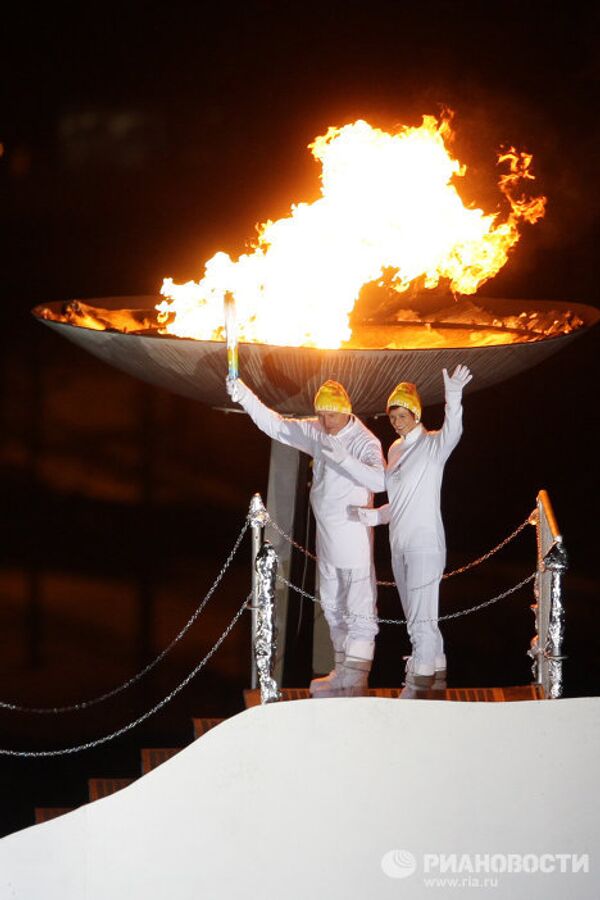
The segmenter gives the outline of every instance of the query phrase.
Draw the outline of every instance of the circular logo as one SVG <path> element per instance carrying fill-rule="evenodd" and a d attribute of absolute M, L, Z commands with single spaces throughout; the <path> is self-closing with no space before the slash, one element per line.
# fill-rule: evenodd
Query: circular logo
<path fill-rule="evenodd" d="M 404 850 L 394 849 L 387 852 L 382 858 L 381 863 L 381 867 L 383 871 L 388 877 L 393 878 L 400 879 L 409 877 L 415 873 L 417 868 L 417 862 L 415 857 L 411 852 Z"/>

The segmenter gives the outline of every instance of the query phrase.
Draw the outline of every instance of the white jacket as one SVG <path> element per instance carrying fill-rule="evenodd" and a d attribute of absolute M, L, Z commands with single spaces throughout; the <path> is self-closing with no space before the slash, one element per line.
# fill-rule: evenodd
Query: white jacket
<path fill-rule="evenodd" d="M 314 459 L 311 503 L 317 525 L 316 540 L 317 558 L 337 568 L 355 569 L 369 566 L 372 562 L 372 530 L 351 517 L 350 507 L 373 506 L 373 493 L 384 491 L 384 463 L 380 441 L 353 415 L 348 423 L 335 437 L 349 454 L 341 465 L 335 464 L 321 454 L 323 440 L 326 446 L 330 439 L 322 427 L 318 418 L 299 419 L 284 417 L 266 407 L 244 383 L 238 382 L 240 389 L 240 403 L 258 427 L 272 438 L 311 455 Z"/>
<path fill-rule="evenodd" d="M 389 503 L 378 509 L 380 524 L 389 523 L 392 555 L 395 551 L 418 550 L 432 550 L 445 551 L 445 537 L 441 514 L 441 488 L 444 466 L 452 451 L 459 442 L 462 432 L 462 395 L 460 391 L 447 391 L 446 396 L 445 419 L 441 430 L 428 432 L 421 424 L 392 444 L 389 451 L 385 480 Z"/>

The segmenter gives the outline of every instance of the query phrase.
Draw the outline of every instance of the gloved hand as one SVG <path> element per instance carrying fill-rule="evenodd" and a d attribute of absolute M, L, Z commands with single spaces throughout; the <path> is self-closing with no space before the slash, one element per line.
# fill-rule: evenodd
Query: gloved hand
<path fill-rule="evenodd" d="M 451 377 L 448 374 L 447 369 L 443 368 L 443 374 L 445 390 L 447 392 L 461 392 L 467 384 L 471 381 L 473 376 L 467 366 L 459 364 L 455 369 Z"/>
<path fill-rule="evenodd" d="M 228 376 L 225 381 L 227 393 L 233 402 L 239 403 L 241 399 L 241 385 L 244 383 L 238 378 L 231 378 Z"/>
<path fill-rule="evenodd" d="M 359 522 L 366 526 L 377 526 L 379 523 L 379 515 L 377 509 L 365 507 L 351 507 L 356 511 L 356 515 Z"/>
<path fill-rule="evenodd" d="M 345 461 L 349 454 L 340 441 L 334 437 L 329 436 L 321 441 L 321 451 L 323 456 L 330 461 L 336 464 L 341 465 Z"/>

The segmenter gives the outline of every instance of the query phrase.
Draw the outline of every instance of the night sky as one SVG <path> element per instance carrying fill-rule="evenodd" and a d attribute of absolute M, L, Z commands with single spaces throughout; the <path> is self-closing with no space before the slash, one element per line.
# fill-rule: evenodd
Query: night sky
<path fill-rule="evenodd" d="M 419 125 L 422 115 L 454 110 L 456 156 L 469 166 L 469 192 L 485 202 L 498 149 L 509 144 L 533 152 L 536 187 L 550 198 L 544 222 L 525 229 L 506 269 L 483 289 L 487 296 L 570 300 L 598 306 L 597 16 L 585 3 L 344 2 L 112 5 L 16 6 L 4 15 L 0 119 L 3 250 L 0 410 L 0 628 L 0 699 L 57 705 L 102 692 L 128 677 L 168 643 L 189 615 L 233 541 L 253 490 L 266 491 L 268 443 L 245 419 L 221 414 L 137 383 L 69 346 L 30 318 L 30 307 L 45 300 L 156 293 L 165 275 L 182 281 L 202 275 L 202 263 L 220 249 L 237 256 L 254 236 L 256 223 L 287 214 L 290 203 L 318 196 L 318 168 L 306 148 L 317 134 L 360 117 L 377 126 Z M 596 612 L 596 402 L 598 327 L 534 370 L 468 399 L 463 442 L 446 469 L 444 508 L 451 562 L 463 562 L 497 542 L 527 515 L 540 487 L 549 489 L 570 555 L 567 693 L 598 694 L 600 682 Z M 236 713 L 247 681 L 247 634 L 241 630 L 230 651 L 144 733 L 63 763 L 0 762 L 5 795 L 4 832 L 30 824 L 32 807 L 39 802 L 67 805 L 84 801 L 85 779 L 93 774 L 129 774 L 139 745 L 183 743 L 183 717 Z M 221 632 L 245 587 L 247 557 L 234 567 L 233 586 L 201 628 L 139 695 L 80 723 L 34 722 L 2 712 L 2 747 L 65 746 L 109 731 L 143 711 L 180 681 Z M 522 646 L 532 628 L 527 616 L 495 614 L 447 635 L 458 679 L 471 684 L 527 682 Z M 515 551 L 468 595 L 482 598 L 520 578 L 532 561 L 531 542 Z M 379 642 L 375 682 L 399 684 L 396 637 Z M 383 421 L 373 426 L 386 444 L 392 439 Z M 441 423 L 440 407 L 424 418 L 432 428 Z M 460 588 L 448 599 L 454 609 L 462 604 Z M 385 568 L 385 544 L 377 548 Z"/>

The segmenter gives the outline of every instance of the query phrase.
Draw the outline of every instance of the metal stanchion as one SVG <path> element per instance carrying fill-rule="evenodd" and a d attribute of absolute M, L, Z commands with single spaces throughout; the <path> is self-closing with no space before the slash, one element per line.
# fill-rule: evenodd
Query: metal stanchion
<path fill-rule="evenodd" d="M 251 688 L 255 689 L 258 683 L 256 663 L 254 649 L 256 645 L 257 633 L 258 598 L 258 585 L 257 558 L 262 545 L 263 537 L 263 530 L 269 518 L 260 494 L 256 492 L 253 496 L 250 504 L 248 516 L 252 533 L 252 571 L 251 575 L 252 595 L 252 615 L 251 638 L 252 649 L 251 656 Z"/>
<path fill-rule="evenodd" d="M 273 675 L 275 660 L 276 641 L 275 626 L 275 589 L 277 570 L 277 556 L 270 542 L 264 542 L 257 556 L 256 563 L 257 585 L 256 600 L 256 633 L 254 645 L 255 664 L 258 674 L 262 704 L 278 701 L 281 695 Z"/>
<path fill-rule="evenodd" d="M 544 560 L 545 569 L 551 572 L 551 602 L 549 624 L 543 652 L 547 665 L 548 695 L 549 699 L 557 699 L 561 697 L 563 692 L 562 661 L 567 657 L 562 655 L 562 646 L 564 635 L 564 622 L 565 612 L 562 593 L 562 577 L 568 566 L 568 559 L 566 551 L 563 545 L 559 543 L 548 553 Z"/>
<path fill-rule="evenodd" d="M 565 658 L 562 654 L 565 614 L 562 591 L 562 577 L 568 566 L 568 558 L 549 497 L 545 489 L 538 493 L 535 523 L 536 527 L 538 560 L 535 590 L 536 602 L 535 609 L 536 631 L 529 654 L 533 660 L 533 672 L 536 682 L 543 687 L 545 696 L 549 699 L 559 699 L 563 692 L 562 662 Z"/>

